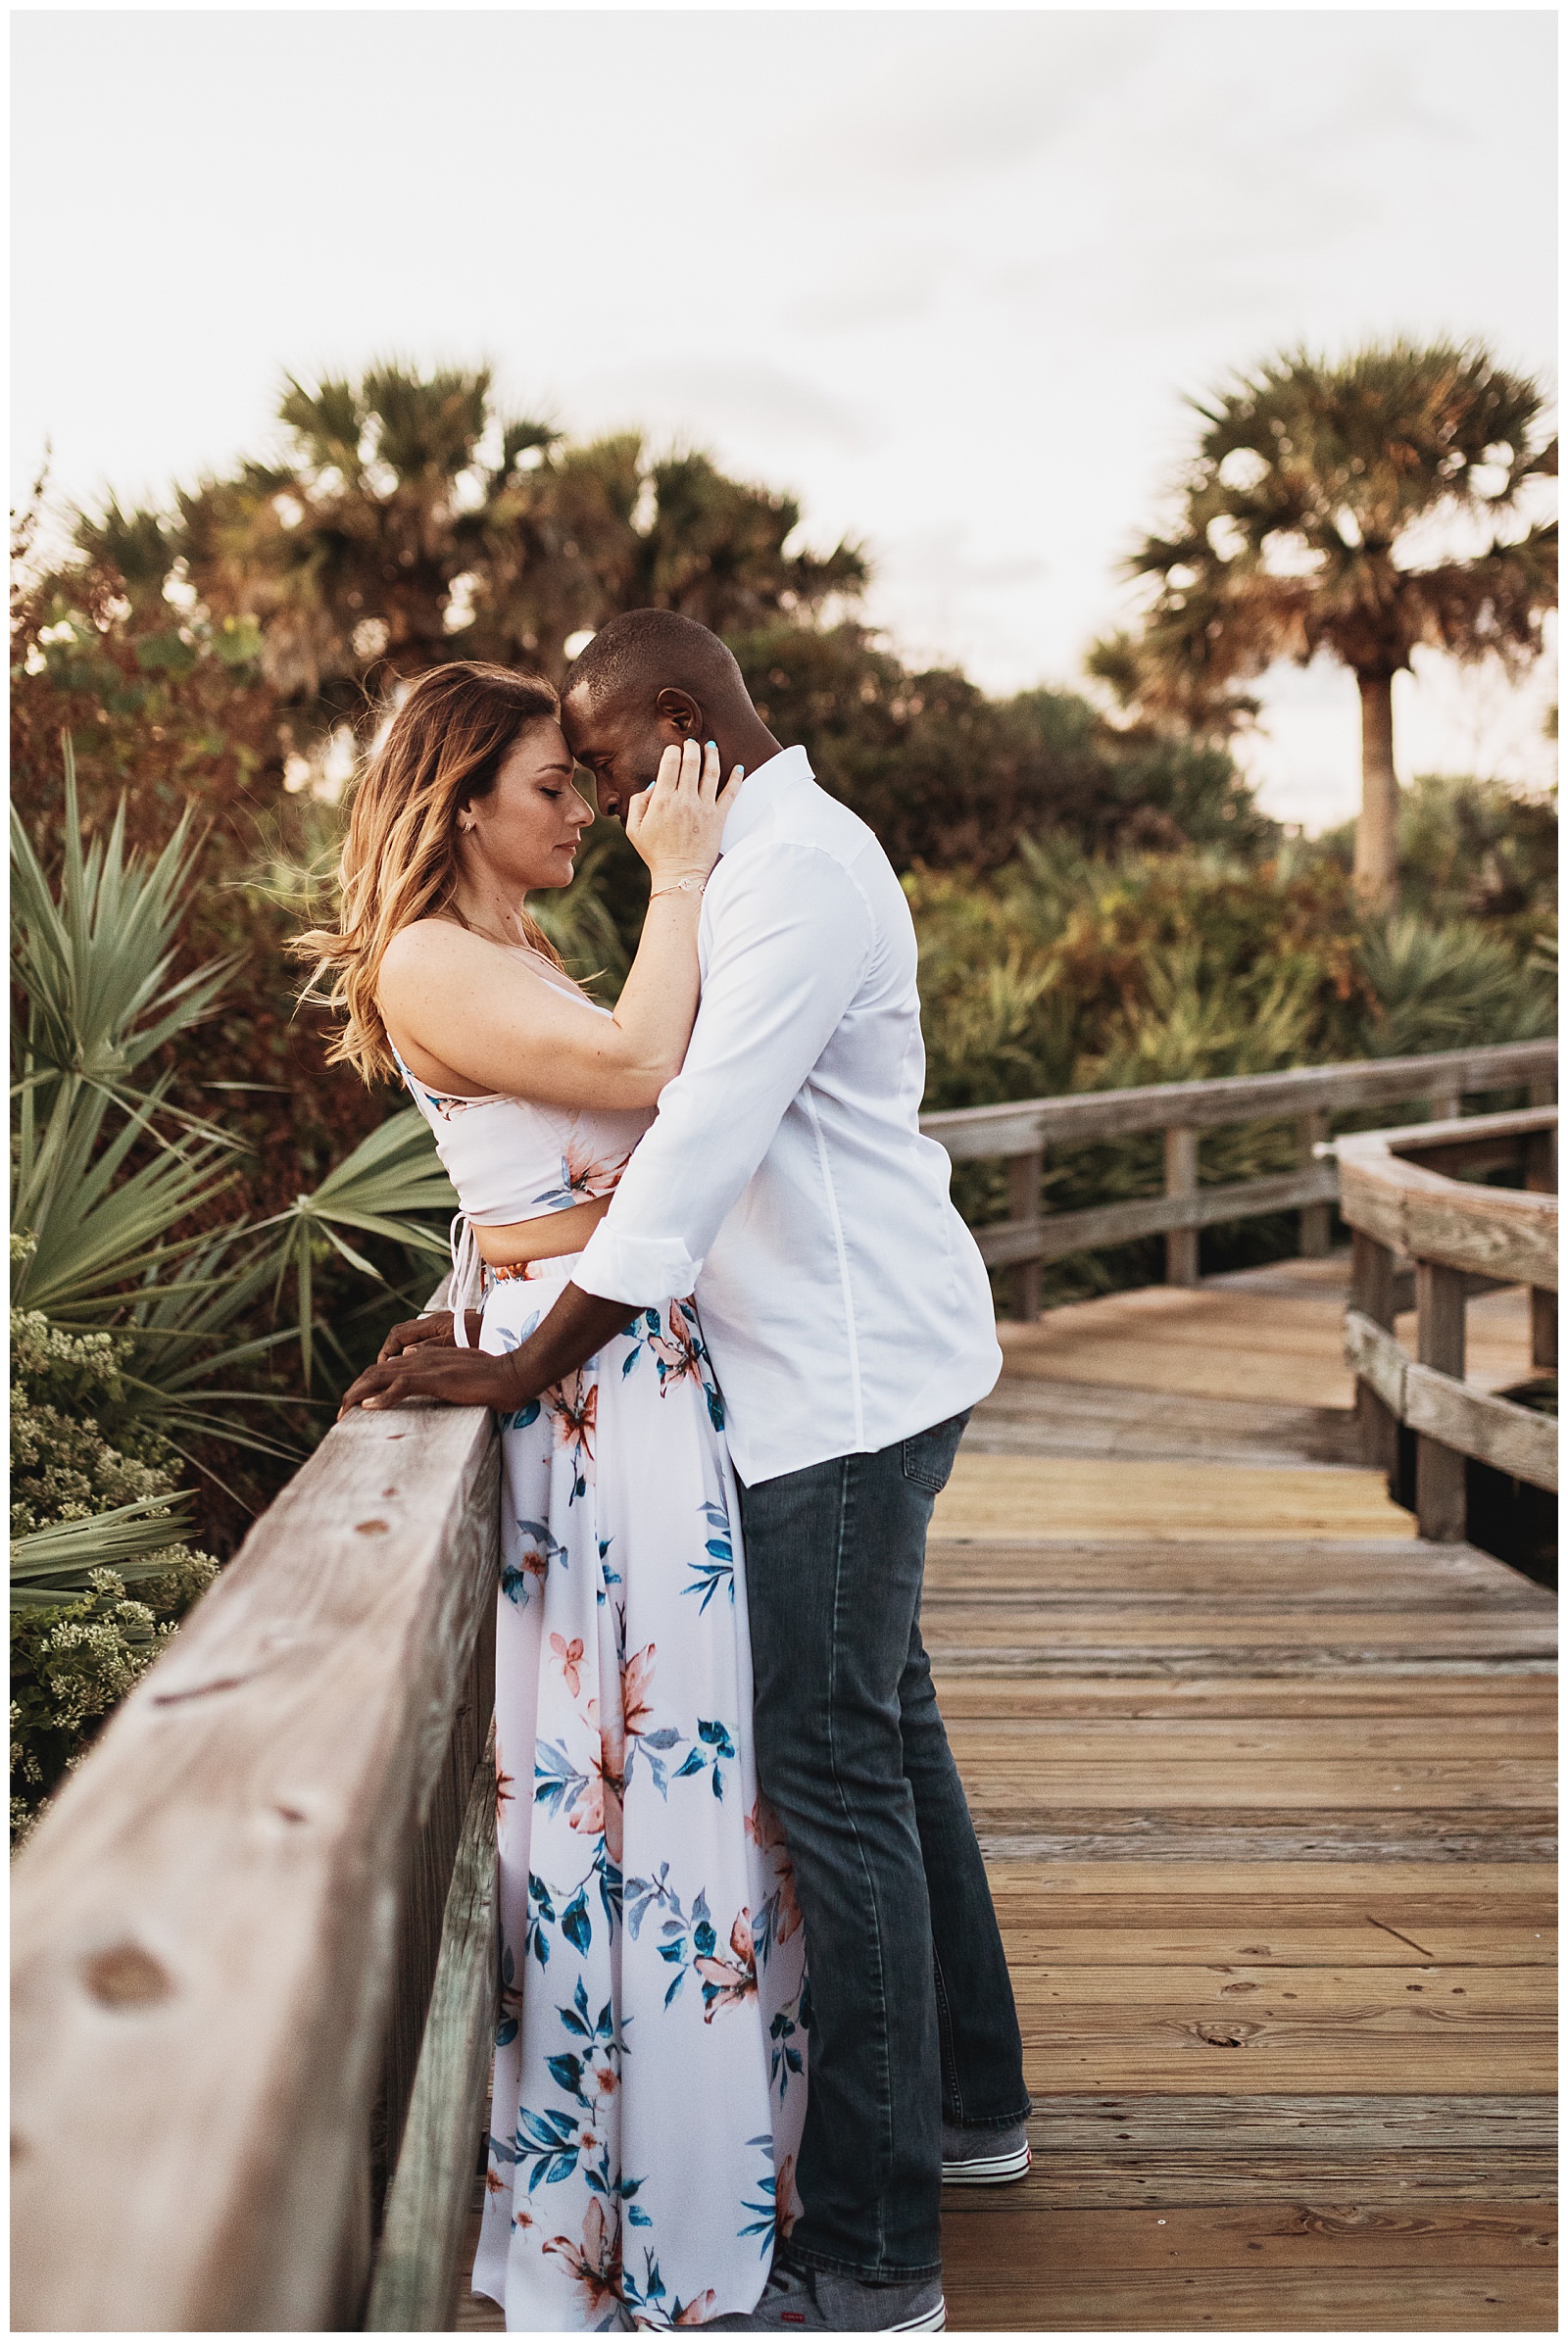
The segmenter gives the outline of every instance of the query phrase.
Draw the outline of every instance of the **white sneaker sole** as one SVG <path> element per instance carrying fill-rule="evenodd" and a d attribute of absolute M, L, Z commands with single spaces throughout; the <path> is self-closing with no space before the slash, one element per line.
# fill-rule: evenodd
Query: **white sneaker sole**
<path fill-rule="evenodd" d="M 931 2310 L 900 2322 L 894 2326 L 884 2330 L 898 2332 L 920 2331 L 946 2331 L 946 2307 L 944 2298 Z"/>
<path fill-rule="evenodd" d="M 1026 2144 L 1005 2154 L 989 2157 L 976 2157 L 943 2164 L 942 2174 L 944 2184 L 956 2186 L 1004 2184 L 1025 2178 L 1032 2165 L 1031 2148 Z"/>

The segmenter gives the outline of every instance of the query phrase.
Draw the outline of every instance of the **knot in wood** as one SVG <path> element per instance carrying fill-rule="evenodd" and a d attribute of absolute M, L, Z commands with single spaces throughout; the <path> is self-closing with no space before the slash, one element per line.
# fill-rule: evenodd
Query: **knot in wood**
<path fill-rule="evenodd" d="M 107 2006 L 143 2006 L 171 1997 L 174 1985 L 166 1968 L 155 1957 L 134 1943 L 126 1942 L 110 1947 L 94 1956 L 85 1964 L 84 1976 L 87 1988 L 94 1998 Z"/>
<path fill-rule="evenodd" d="M 1207 2045 L 1235 2049 L 1245 2048 L 1265 2029 L 1261 2025 L 1230 2021 L 1224 2023 L 1212 2022 L 1200 2024 L 1194 2028 L 1198 2037 Z"/>
<path fill-rule="evenodd" d="M 372 1518 L 356 1524 L 357 1533 L 366 1536 L 385 1534 L 390 1526 L 384 1519 Z"/>

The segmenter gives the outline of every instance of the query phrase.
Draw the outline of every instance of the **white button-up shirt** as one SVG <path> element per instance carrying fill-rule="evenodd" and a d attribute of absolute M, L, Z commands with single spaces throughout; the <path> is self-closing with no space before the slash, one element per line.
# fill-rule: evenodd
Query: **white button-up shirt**
<path fill-rule="evenodd" d="M 786 750 L 751 774 L 724 830 L 722 855 L 707 886 L 698 935 L 704 993 L 687 1056 L 572 1274 L 580 1289 L 644 1308 L 693 1292 L 723 1394 L 736 1470 L 749 1485 L 845 1453 L 873 1451 L 967 1408 L 993 1387 L 1002 1366 L 987 1277 L 974 1241 L 951 1202 L 948 1155 L 917 1129 L 924 1078 L 913 924 L 905 895 L 871 829 L 816 785 L 804 749 Z"/>

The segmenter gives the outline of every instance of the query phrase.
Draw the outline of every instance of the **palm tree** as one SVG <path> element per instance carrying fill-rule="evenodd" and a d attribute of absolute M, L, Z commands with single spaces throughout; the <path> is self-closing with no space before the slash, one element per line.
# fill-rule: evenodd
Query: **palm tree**
<path fill-rule="evenodd" d="M 555 436 L 547 425 L 522 418 L 492 425 L 489 371 L 443 370 L 422 378 L 388 365 L 370 369 L 359 383 L 330 378 L 311 387 L 289 378 L 277 414 L 288 434 L 276 462 L 246 461 L 228 479 L 209 478 L 180 496 L 180 519 L 168 533 L 213 618 L 255 618 L 262 628 L 264 671 L 283 699 L 336 697 L 353 708 L 360 677 L 376 662 L 409 676 L 452 654 L 451 638 L 466 619 L 463 586 L 484 558 L 498 499 L 525 457 L 537 458 Z"/>
<path fill-rule="evenodd" d="M 1533 381 L 1500 367 L 1481 345 L 1366 346 L 1337 365 L 1299 350 L 1273 359 L 1196 408 L 1204 425 L 1197 454 L 1179 485 L 1180 512 L 1168 534 L 1149 536 L 1127 568 L 1156 587 L 1138 644 L 1103 646 L 1105 672 L 1133 654 L 1140 704 L 1216 729 L 1248 706 L 1237 688 L 1282 658 L 1304 663 L 1325 650 L 1354 672 L 1361 698 L 1363 789 L 1354 858 L 1356 892 L 1369 911 L 1388 911 L 1395 901 L 1398 791 L 1394 762 L 1392 681 L 1423 644 L 1472 662 L 1492 654 L 1519 665 L 1540 652 L 1544 611 L 1555 605 L 1556 524 L 1531 518 L 1537 483 L 1556 473 L 1556 442 L 1541 433 L 1544 395 Z"/>
<path fill-rule="evenodd" d="M 573 445 L 543 421 L 499 414 L 487 368 L 420 375 L 388 364 L 352 380 L 289 381 L 277 414 L 286 433 L 275 462 L 251 461 L 181 495 L 178 519 L 111 508 L 79 522 L 78 543 L 157 593 L 177 559 L 213 622 L 260 625 L 264 673 L 283 701 L 315 705 L 319 719 L 366 719 L 365 682 L 412 675 L 454 656 L 564 671 L 566 639 L 627 609 L 651 606 L 678 610 L 723 632 L 743 632 L 783 614 L 809 616 L 832 595 L 854 598 L 866 580 L 864 560 L 849 543 L 822 555 L 785 549 L 801 518 L 793 500 L 730 479 L 701 453 L 677 453 L 656 461 L 635 432 Z"/>

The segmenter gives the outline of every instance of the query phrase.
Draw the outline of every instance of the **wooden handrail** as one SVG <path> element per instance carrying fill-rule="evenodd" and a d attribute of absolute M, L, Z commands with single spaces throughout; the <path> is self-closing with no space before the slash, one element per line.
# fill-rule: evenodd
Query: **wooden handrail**
<path fill-rule="evenodd" d="M 13 2325 L 23 2330 L 315 2330 L 362 2323 L 384 2173 L 396 2161 L 446 1914 L 474 1941 L 478 1989 L 442 1985 L 466 2040 L 466 2112 L 454 2104 L 460 2219 L 466 2215 L 477 2127 L 471 2042 L 493 1976 L 482 1912 L 453 1911 L 449 1880 L 489 1728 L 499 1517 L 499 1443 L 489 1411 L 412 1409 L 351 1417 L 328 1434 L 59 1793 L 13 1868 Z M 81 2158 L 94 2140 L 112 2142 L 114 2180 L 82 2229 Z"/>
<path fill-rule="evenodd" d="M 1452 1168 L 1497 1163 L 1497 1142 L 1556 1132 L 1557 1109 L 1544 1108 L 1347 1136 L 1333 1144 L 1340 1167 L 1341 1210 L 1348 1222 L 1413 1259 L 1556 1292 L 1558 1201 L 1556 1194 L 1474 1185 L 1450 1175 Z"/>
<path fill-rule="evenodd" d="M 1012 1268 L 1012 1314 L 1025 1318 L 1038 1315 L 1040 1264 L 1070 1253 L 1165 1234 L 1167 1282 L 1197 1283 L 1199 1229 L 1287 1209 L 1300 1211 L 1303 1253 L 1325 1253 L 1341 1179 L 1324 1150 L 1331 1116 L 1426 1098 L 1440 1119 L 1455 1115 L 1464 1097 L 1527 1086 L 1534 1099 L 1550 1095 L 1557 1076 L 1557 1044 L 1546 1040 L 1117 1091 L 1084 1093 L 924 1115 L 920 1127 L 957 1161 L 1002 1157 L 1007 1161 L 1009 1219 L 975 1231 L 987 1266 Z M 1165 1136 L 1165 1193 L 1054 1215 L 1039 1210 L 1046 1149 L 1152 1133 Z M 1295 1119 L 1299 1170 L 1223 1186 L 1200 1185 L 1197 1133 L 1228 1124 Z"/>
<path fill-rule="evenodd" d="M 449 2321 L 494 2005 L 493 1807 L 483 1748 L 490 1719 L 499 1513 L 499 1441 L 487 1412 L 411 1409 L 352 1418 L 331 1430 L 56 1797 L 13 1868 L 13 2320 L 21 2331 L 434 2329 Z M 1390 1096 L 1445 1098 L 1552 1077 L 1556 1051 L 1541 1044 L 1432 1058 L 1056 1099 L 927 1120 L 962 1156 L 1013 1150 L 1012 1224 L 980 1240 L 1030 1277 L 1054 1252 L 1161 1228 L 1178 1244 L 1217 1219 L 1289 1207 L 1323 1213 L 1336 1191 L 1335 1164 L 1313 1157 L 1332 1110 Z M 1182 1133 L 1286 1112 L 1301 1117 L 1301 1167 L 1231 1188 L 1198 1185 L 1195 1144 L 1168 1148 L 1169 1194 L 1071 1214 L 1038 1213 L 1042 1146 L 1147 1129 Z M 1429 1125 L 1386 1158 L 1401 1167 L 1432 1145 L 1501 1146 L 1494 1116 L 1452 1133 Z M 82 2156 L 112 2140 L 116 2177 L 82 2221 Z M 1400 1402 L 1427 1390 L 1421 1360 L 1401 1369 Z M 1540 1149 L 1545 1118 L 1536 1114 L 1509 1142 Z M 1389 1244 L 1361 1232 L 1356 1241 L 1391 1263 Z"/>
<path fill-rule="evenodd" d="M 1346 1356 L 1356 1377 L 1356 1402 L 1365 1457 L 1396 1475 L 1399 1425 L 1416 1433 L 1415 1495 L 1422 1536 L 1451 1542 L 1466 1536 L 1467 1459 L 1474 1459 L 1545 1489 L 1558 1488 L 1556 1422 L 1465 1382 L 1465 1302 L 1470 1279 L 1526 1284 L 1532 1291 L 1532 1357 L 1537 1366 L 1556 1366 L 1555 1293 L 1557 1289 L 1556 1108 L 1437 1122 L 1341 1138 L 1334 1147 L 1341 1168 L 1341 1210 L 1353 1232 L 1352 1285 L 1346 1325 Z M 1417 1353 L 1414 1357 L 1395 1337 L 1395 1276 L 1399 1257 L 1415 1263 Z M 1528 1184 L 1519 1189 L 1476 1185 L 1476 1174 L 1507 1166 L 1509 1156 Z"/>

